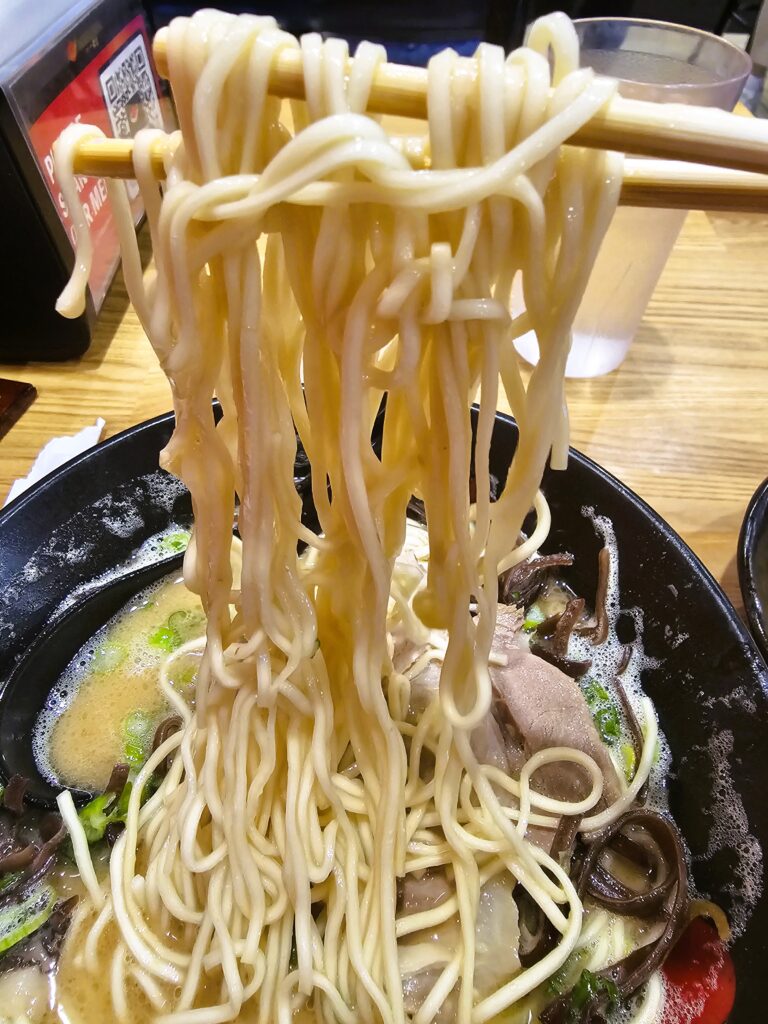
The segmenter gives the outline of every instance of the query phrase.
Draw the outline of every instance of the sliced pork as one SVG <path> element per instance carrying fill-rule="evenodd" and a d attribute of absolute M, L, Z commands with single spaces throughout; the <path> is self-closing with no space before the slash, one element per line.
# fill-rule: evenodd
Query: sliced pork
<path fill-rule="evenodd" d="M 500 605 L 490 659 L 490 673 L 494 691 L 493 709 L 472 733 L 470 739 L 473 752 L 480 763 L 494 766 L 506 774 L 517 775 L 530 757 L 542 750 L 554 747 L 569 747 L 585 753 L 594 759 L 604 776 L 603 794 L 596 810 L 602 809 L 615 801 L 621 793 L 619 778 L 608 750 L 595 728 L 591 713 L 578 683 L 555 666 L 532 654 L 521 628 L 524 614 L 517 607 Z M 437 696 L 442 668 L 442 654 L 439 647 L 400 641 L 394 652 L 393 659 L 396 670 L 411 674 L 411 714 L 417 719 Z M 533 778 L 533 788 L 547 797 L 568 802 L 580 801 L 589 792 L 590 782 L 586 771 L 570 762 L 563 761 L 538 769 Z M 548 851 L 554 834 L 552 830 L 532 827 L 527 832 L 528 839 Z M 515 799 L 498 786 L 497 793 L 502 803 L 511 804 Z M 428 771 L 432 764 L 425 762 Z"/>
<path fill-rule="evenodd" d="M 569 747 L 584 752 L 593 758 L 603 773 L 605 781 L 601 804 L 606 805 L 615 801 L 621 792 L 617 773 L 607 748 L 600 738 L 585 699 L 577 683 L 554 666 L 518 647 L 507 647 L 507 666 L 490 669 L 495 692 L 494 717 L 501 723 L 506 742 L 506 751 L 511 771 L 518 772 L 532 755 L 542 750 L 554 747 Z M 535 789 L 554 799 L 574 801 L 584 798 L 590 787 L 584 771 L 570 763 L 547 765 L 535 774 L 533 784 Z"/>

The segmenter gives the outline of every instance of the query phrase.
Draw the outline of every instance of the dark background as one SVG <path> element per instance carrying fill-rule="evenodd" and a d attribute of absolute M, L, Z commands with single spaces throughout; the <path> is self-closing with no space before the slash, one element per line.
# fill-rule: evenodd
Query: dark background
<path fill-rule="evenodd" d="M 756 0 L 597 0 L 475 0 L 356 0 L 250 0 L 217 0 L 215 6 L 235 12 L 272 13 L 284 28 L 295 34 L 313 30 L 347 38 L 352 43 L 364 38 L 386 43 L 391 60 L 423 64 L 433 52 L 449 44 L 460 52 L 470 53 L 483 38 L 511 48 L 522 43 L 525 25 L 539 15 L 562 9 L 573 18 L 602 16 L 647 18 L 680 23 L 719 33 L 727 27 L 748 32 L 760 6 Z M 202 4 L 177 1 L 144 0 L 153 28 L 158 29 L 176 15 L 189 14 Z"/>

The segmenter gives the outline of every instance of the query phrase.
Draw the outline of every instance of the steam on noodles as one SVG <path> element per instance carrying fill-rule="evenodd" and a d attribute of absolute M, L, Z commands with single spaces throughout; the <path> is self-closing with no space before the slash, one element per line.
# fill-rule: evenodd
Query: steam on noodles
<path fill-rule="evenodd" d="M 550 516 L 538 487 L 546 461 L 564 468 L 569 435 L 562 383 L 573 317 L 618 197 L 622 165 L 617 155 L 560 146 L 612 97 L 614 84 L 579 68 L 575 33 L 562 14 L 535 22 L 526 47 L 509 55 L 485 43 L 476 52 L 473 77 L 453 75 L 458 57 L 447 50 L 429 63 L 427 171 L 410 168 L 408 138 L 392 136 L 364 110 L 382 48 L 363 42 L 347 75 L 345 43 L 308 34 L 298 42 L 267 19 L 205 12 L 171 23 L 166 50 L 181 132 L 165 144 L 167 181 L 154 180 L 149 153 L 162 137 L 146 130 L 135 138 L 134 159 L 152 236 L 154 267 L 143 279 L 123 186 L 112 186 L 130 296 L 173 390 L 176 426 L 161 462 L 190 488 L 196 522 L 183 573 L 207 612 L 207 635 L 193 711 L 160 679 L 184 726 L 164 739 L 135 778 L 124 831 L 111 852 L 108 886 L 100 890 L 70 797 L 60 803 L 91 904 L 79 917 L 82 969 L 97 970 L 111 933 L 110 985 L 116 1017 L 128 1021 L 139 997 L 167 1024 L 215 1024 L 239 1019 L 286 1024 L 299 1011 L 321 1022 L 490 1021 L 522 1001 L 585 946 L 581 897 L 558 859 L 530 838 L 532 827 L 553 833 L 561 818 L 579 817 L 582 833 L 612 824 L 633 802 L 650 771 L 657 733 L 653 709 L 644 702 L 644 746 L 632 784 L 598 811 L 606 780 L 594 757 L 569 747 L 545 748 L 510 778 L 479 758 L 473 736 L 489 715 L 498 575 L 533 555 L 546 535 Z M 479 917 L 491 896 L 512 915 L 517 884 L 554 934 L 550 950 L 529 967 L 515 963 L 491 983 L 478 966 Z M 489 448 L 500 383 L 520 427 L 520 442 L 499 500 L 490 501 Z M 271 63 L 284 48 L 301 49 L 307 100 L 288 105 L 266 93 Z M 411 495 L 423 501 L 429 546 L 425 573 L 397 570 Z M 537 792 L 535 771 L 552 764 L 579 765 L 589 785 L 580 799 L 556 801 Z M 309 457 L 320 535 L 304 527 L 294 480 L 295 429 Z M 449 880 L 449 893 L 433 907 L 403 915 L 397 893 L 426 874 Z M 71 181 L 74 149 L 97 129 L 74 124 L 55 147 L 59 177 L 71 210 L 79 209 Z M 67 316 L 80 312 L 91 255 L 80 223 L 76 269 L 58 307 Z M 413 682 L 427 662 L 439 664 L 439 686 L 416 721 L 410 713 Z M 525 388 L 511 341 L 532 328 L 541 357 Z M 370 447 L 372 425 L 385 394 L 387 405 L 380 459 Z M 509 291 L 521 273 L 527 312 L 511 321 Z M 239 579 L 233 581 L 232 524 L 239 498 Z M 173 755 L 159 789 L 141 803 L 153 770 Z M 539 523 L 528 541 L 518 544 L 524 517 L 534 506 Z M 661 996 L 656 977 L 642 1011 L 650 1021 Z M 479 394 L 476 444 L 472 452 L 470 403 Z M 417 999 L 402 979 L 417 976 L 429 964 Z M 217 426 L 210 410 L 214 395 L 224 411 Z M 466 482 L 474 475 L 477 501 L 470 502 Z"/>

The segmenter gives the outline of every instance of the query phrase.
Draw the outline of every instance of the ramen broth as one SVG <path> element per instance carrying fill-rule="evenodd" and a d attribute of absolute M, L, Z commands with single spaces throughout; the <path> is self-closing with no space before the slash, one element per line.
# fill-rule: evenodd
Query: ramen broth
<path fill-rule="evenodd" d="M 115 762 L 128 760 L 136 770 L 146 756 L 156 727 L 172 710 L 158 687 L 161 663 L 167 659 L 168 681 L 192 703 L 204 628 L 204 615 L 198 598 L 187 590 L 176 573 L 140 593 L 96 634 L 77 654 L 55 688 L 36 727 L 36 739 L 47 774 L 72 786 L 103 791 Z M 4 1024 L 2 996 L 11 1007 L 21 1006 L 24 1024 L 83 1024 L 114 1020 L 111 969 L 93 969 L 94 948 L 87 940 L 98 915 L 89 905 L 74 865 L 65 854 L 50 880 L 61 900 L 76 894 L 82 897 L 61 952 L 58 969 L 46 978 L 37 970 L 17 970 L 0 978 L 0 1022 Z M 585 928 L 598 932 L 612 962 L 647 938 L 647 925 L 641 919 L 616 917 L 586 902 Z M 564 579 L 551 575 L 526 611 L 516 642 L 525 646 L 533 639 L 536 623 L 563 610 L 574 592 Z M 155 1007 L 135 970 L 125 977 L 124 993 L 132 1024 L 152 1024 L 165 1007 L 170 989 L 156 984 L 153 995 L 163 1001 Z M 596 718 L 606 710 L 599 701 L 593 708 L 594 690 L 611 689 L 618 652 L 614 632 L 603 650 L 590 649 L 595 661 L 595 679 L 585 680 L 585 696 Z M 395 573 L 403 586 L 408 575 L 420 578 L 427 566 L 426 534 L 421 526 L 409 520 L 405 543 Z M 612 554 L 607 603 L 613 621 L 618 611 L 618 552 L 610 522 L 594 517 L 595 528 Z M 521 1024 L 536 1017 L 553 996 L 546 984 L 537 987 L 504 1017 L 505 1024 Z M 665 781 L 670 759 L 662 736 L 650 779 L 649 803 L 666 811 Z M 555 978 L 565 989 L 574 983 L 584 965 L 602 956 L 596 941 L 574 955 Z M 113 919 L 98 934 L 98 963 L 110 965 L 119 952 L 119 933 Z M 626 726 L 612 697 L 619 728 L 616 737 L 603 736 L 620 773 L 628 769 L 623 756 L 628 746 Z M 634 703 L 641 695 L 639 674 L 645 662 L 640 638 L 623 683 Z M 97 876 L 103 885 L 109 869 L 110 846 L 100 841 L 90 848 Z M 211 980 L 198 994 L 198 1007 L 215 1006 L 221 999 L 220 987 Z M 146 724 L 142 748 L 133 751 L 126 720 Z M 258 1024 L 258 1004 L 251 1001 L 240 1010 L 239 1024 Z M 292 1024 L 317 1024 L 318 1016 L 303 1007 L 292 1015 Z M 173 946 L 179 938 L 169 922 L 163 939 Z M 135 867 L 143 877 L 148 866 L 141 857 Z"/>
<path fill-rule="evenodd" d="M 43 774 L 56 784 L 90 792 L 104 791 L 115 763 L 123 762 L 137 768 L 147 757 L 157 725 L 171 712 L 169 704 L 158 685 L 160 663 L 171 654 L 177 653 L 168 666 L 168 681 L 192 703 L 200 651 L 183 652 L 179 649 L 204 636 L 205 618 L 199 599 L 184 587 L 183 579 L 175 573 L 137 595 L 130 604 L 115 615 L 76 655 L 52 691 L 35 726 L 34 745 L 36 759 Z"/>

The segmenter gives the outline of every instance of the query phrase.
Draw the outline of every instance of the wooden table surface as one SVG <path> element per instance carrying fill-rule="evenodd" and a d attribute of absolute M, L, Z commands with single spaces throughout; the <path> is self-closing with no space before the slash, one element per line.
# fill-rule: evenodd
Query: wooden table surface
<path fill-rule="evenodd" d="M 568 382 L 573 444 L 631 486 L 682 535 L 722 584 L 736 607 L 741 608 L 735 560 L 739 529 L 748 499 L 768 471 L 768 216 L 690 213 L 625 363 L 604 378 Z M 38 388 L 37 400 L 0 442 L 0 501 L 15 478 L 26 474 L 40 447 L 53 436 L 73 433 L 102 415 L 106 420 L 105 437 L 170 408 L 170 393 L 118 278 L 103 309 L 91 349 L 82 360 L 62 364 L 0 365 L 0 375 L 30 381 Z"/>

